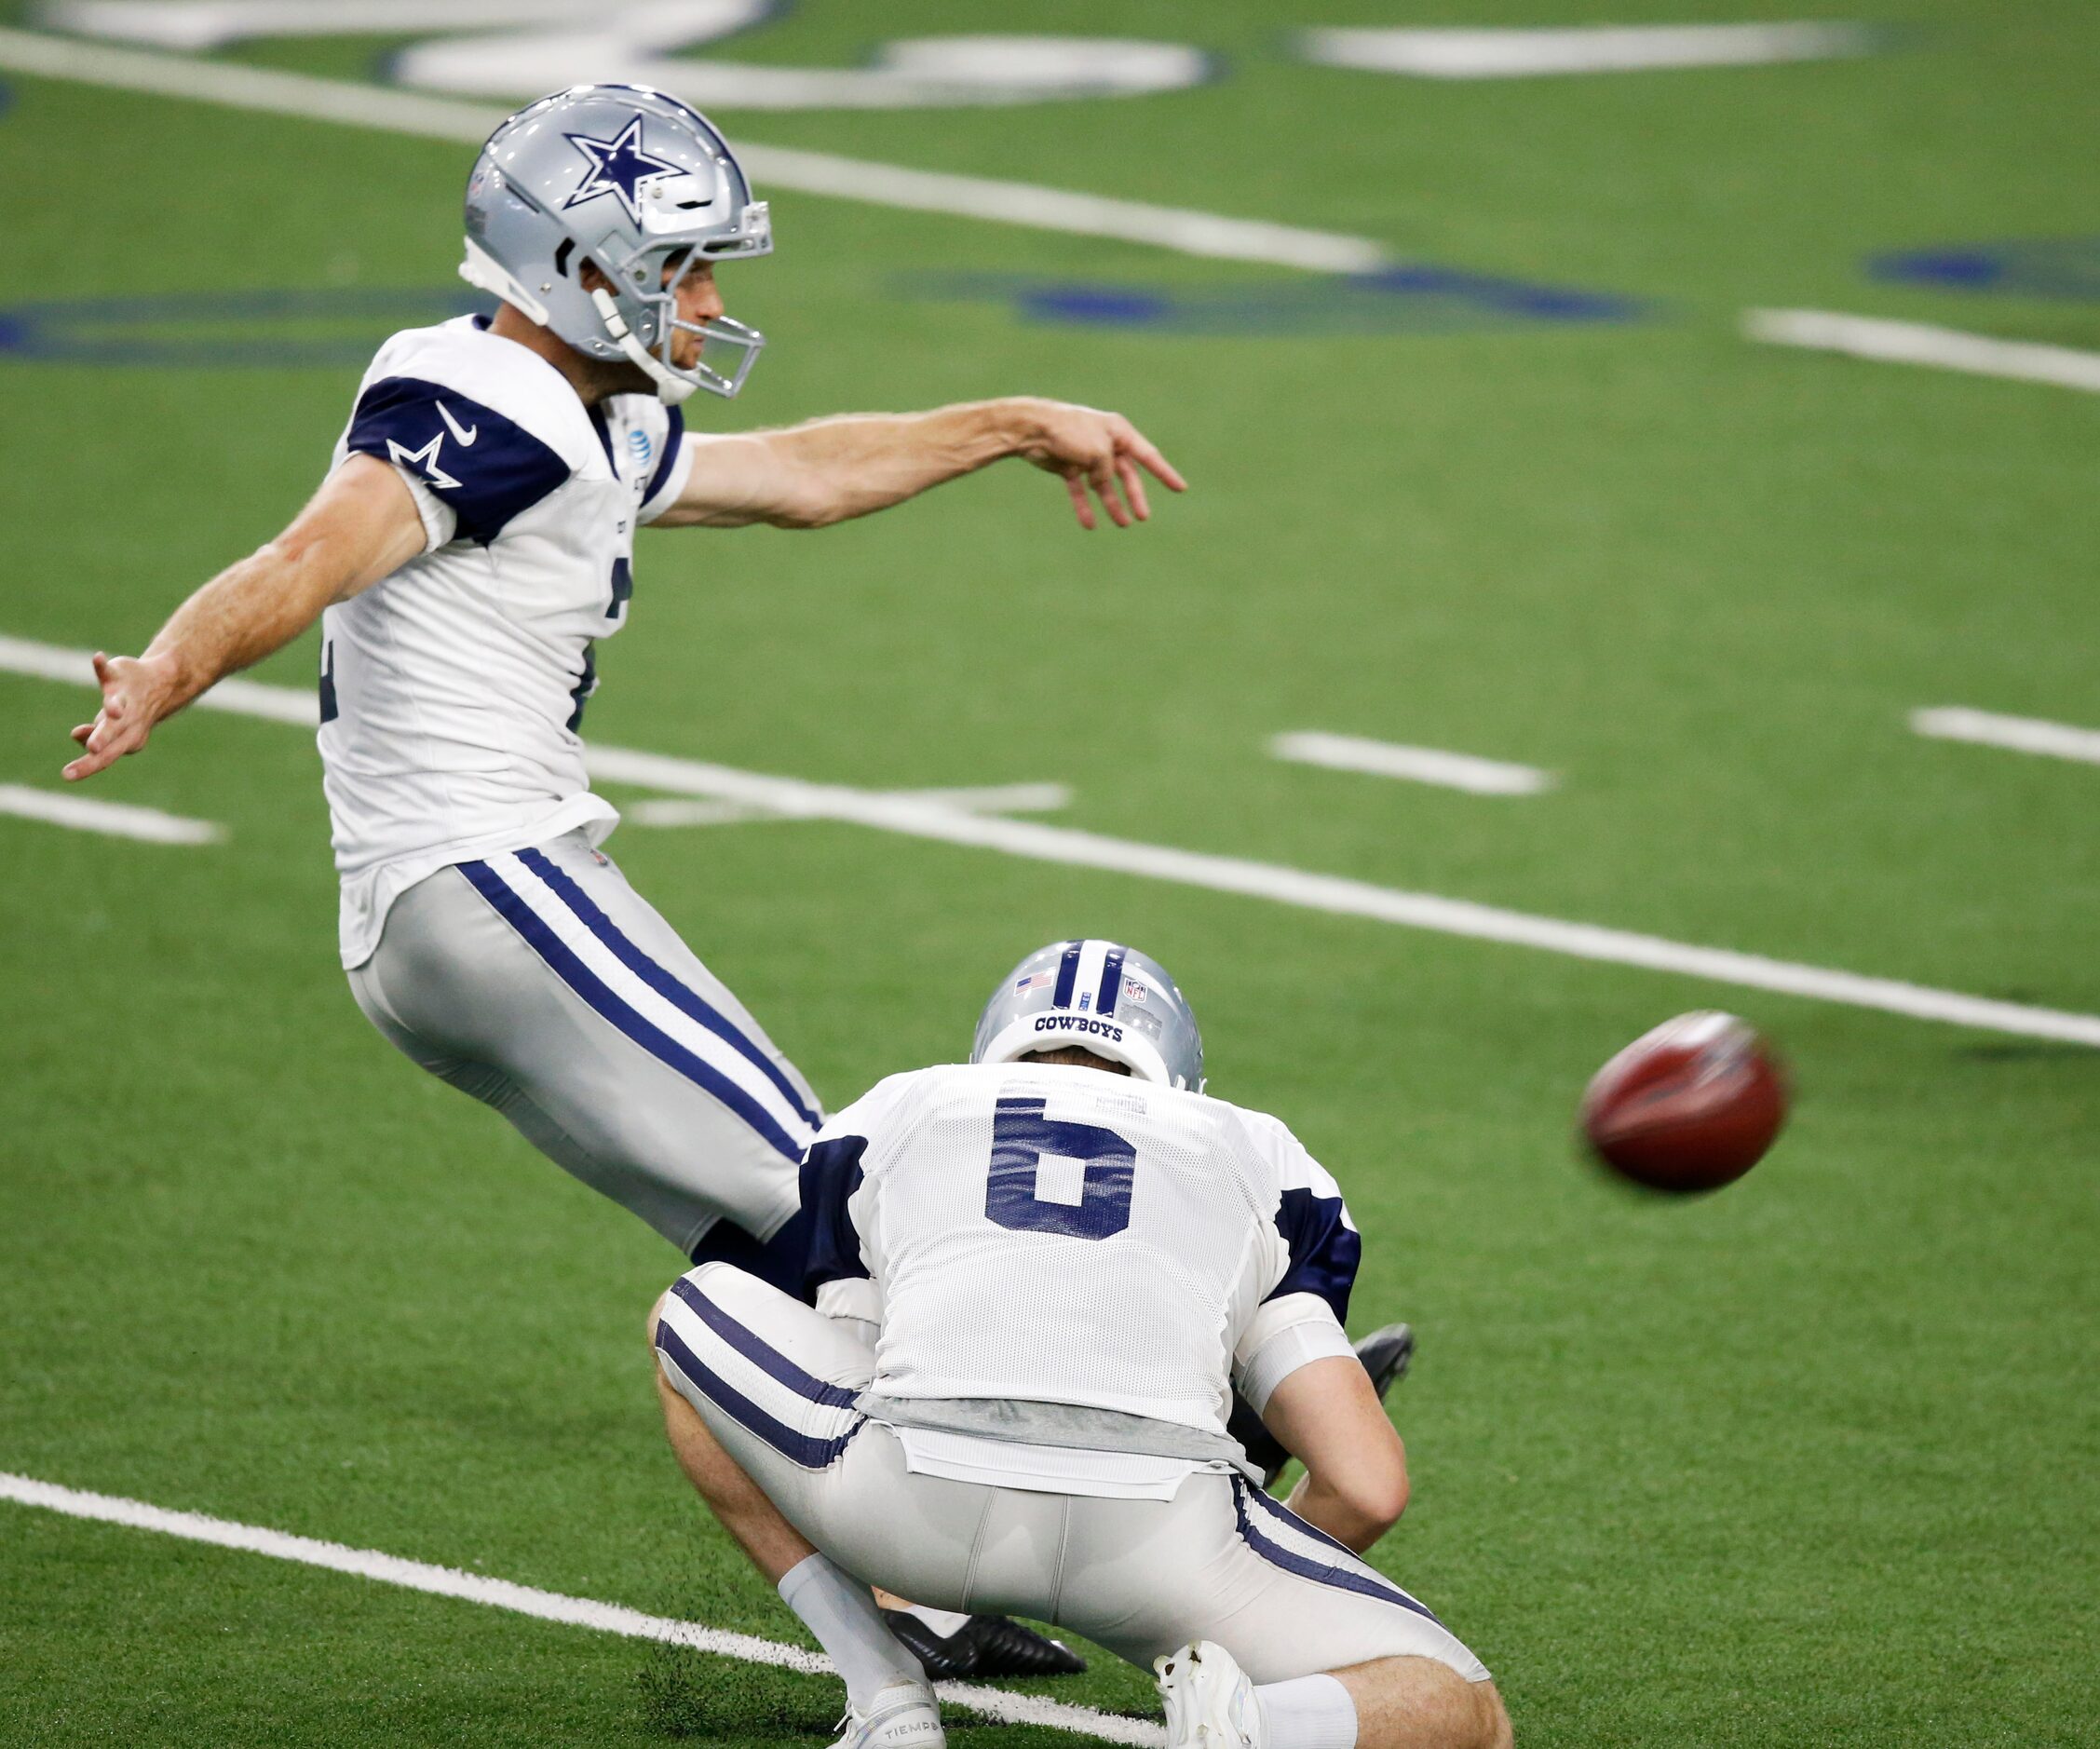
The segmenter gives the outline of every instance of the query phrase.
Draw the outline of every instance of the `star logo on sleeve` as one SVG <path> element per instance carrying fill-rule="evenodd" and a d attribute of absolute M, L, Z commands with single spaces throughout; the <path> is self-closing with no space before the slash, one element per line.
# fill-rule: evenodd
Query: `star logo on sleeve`
<path fill-rule="evenodd" d="M 438 460 L 445 434 L 437 433 L 419 450 L 409 450 L 406 445 L 393 439 L 386 440 L 389 455 L 396 465 L 405 469 L 421 469 L 420 478 L 435 489 L 457 489 L 462 482 L 441 468 Z"/>
<path fill-rule="evenodd" d="M 646 153 L 643 143 L 643 117 L 637 113 L 612 141 L 603 141 L 587 135 L 568 134 L 564 137 L 587 158 L 590 169 L 580 185 L 563 203 L 564 210 L 606 194 L 616 195 L 631 223 L 641 224 L 637 193 L 642 183 L 655 178 L 686 173 L 684 165 Z"/>

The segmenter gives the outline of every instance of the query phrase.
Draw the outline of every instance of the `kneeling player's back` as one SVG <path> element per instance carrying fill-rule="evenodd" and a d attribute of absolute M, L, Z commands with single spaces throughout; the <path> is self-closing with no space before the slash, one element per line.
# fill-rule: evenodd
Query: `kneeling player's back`
<path fill-rule="evenodd" d="M 1234 1346 L 1262 1301 L 1287 1291 L 1345 1295 L 1355 1263 L 1355 1236 L 1335 1184 L 1277 1120 L 1215 1100 L 1087 1068 L 1028 1064 L 944 1066 L 890 1078 L 832 1121 L 813 1150 L 805 1181 L 817 1229 L 816 1280 L 871 1277 L 883 1303 L 874 1393 L 892 1399 L 990 1399 L 1081 1404 L 1223 1433 Z"/>

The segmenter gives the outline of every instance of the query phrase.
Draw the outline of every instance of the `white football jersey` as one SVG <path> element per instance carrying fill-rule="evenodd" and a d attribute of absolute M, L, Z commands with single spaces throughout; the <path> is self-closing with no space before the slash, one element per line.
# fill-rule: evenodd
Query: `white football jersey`
<path fill-rule="evenodd" d="M 341 890 L 342 963 L 354 968 L 373 954 L 393 897 L 441 866 L 521 847 L 579 827 L 599 842 L 618 820 L 615 808 L 589 792 L 577 725 L 595 681 L 592 643 L 618 630 L 628 616 L 634 531 L 675 501 L 688 472 L 681 414 L 649 395 L 619 396 L 588 408 L 559 371 L 529 349 L 488 332 L 485 318 L 467 318 L 393 335 L 369 367 L 333 465 L 359 452 L 390 462 L 411 486 L 427 532 L 425 553 L 322 617 L 319 738 Z"/>
<path fill-rule="evenodd" d="M 1361 1244 L 1336 1184 L 1279 1119 L 1218 1100 L 1083 1067 L 1022 1063 L 934 1067 L 889 1078 L 828 1122 L 805 1161 L 804 1197 L 811 1226 L 811 1287 L 866 1276 L 880 1304 L 872 1398 L 906 1405 L 971 1400 L 1081 1406 L 1189 1430 L 1225 1443 L 1234 1379 L 1243 1377 L 1265 1307 L 1311 1306 L 1330 1338 L 1296 1350 L 1302 1359 L 1349 1351 L 1341 1331 Z M 1185 1449 L 1171 1439 L 1151 1449 Z"/>

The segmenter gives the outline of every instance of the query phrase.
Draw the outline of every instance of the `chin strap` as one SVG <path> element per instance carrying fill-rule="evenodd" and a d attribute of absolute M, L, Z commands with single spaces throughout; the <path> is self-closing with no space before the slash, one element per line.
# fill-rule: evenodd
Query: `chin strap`
<path fill-rule="evenodd" d="M 666 405 L 678 405 L 688 400 L 699 386 L 698 382 L 676 373 L 647 350 L 633 334 L 624 319 L 611 292 L 601 286 L 589 294 L 603 321 L 608 334 L 629 360 L 645 373 L 657 385 L 659 398 Z"/>

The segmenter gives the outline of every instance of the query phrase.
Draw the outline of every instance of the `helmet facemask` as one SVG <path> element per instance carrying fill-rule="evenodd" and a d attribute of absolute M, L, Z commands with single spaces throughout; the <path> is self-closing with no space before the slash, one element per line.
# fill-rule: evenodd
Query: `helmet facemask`
<path fill-rule="evenodd" d="M 724 257 L 763 252 L 745 246 L 714 247 L 683 241 L 646 244 L 616 265 L 601 262 L 600 268 L 612 284 L 595 289 L 590 295 L 610 340 L 633 363 L 650 376 L 666 404 L 679 404 L 700 387 L 725 399 L 737 396 L 765 343 L 761 331 L 724 316 L 698 324 L 679 317 L 679 293 L 686 278 L 701 265 Z M 699 338 L 699 358 L 689 369 L 675 362 L 675 339 L 681 332 Z M 765 237 L 765 204 L 755 203 L 745 213 L 756 212 L 756 235 Z"/>

